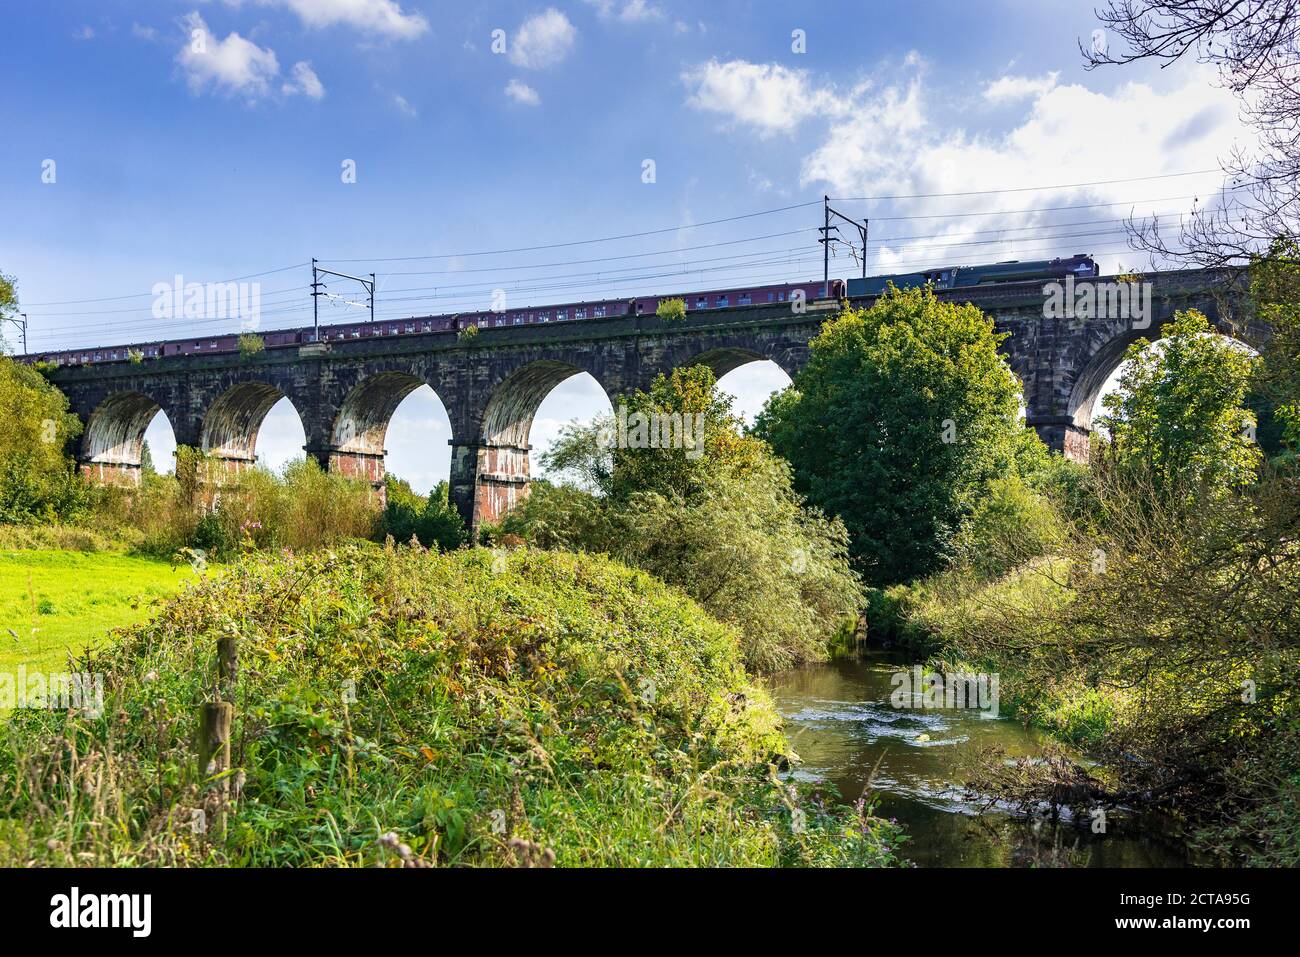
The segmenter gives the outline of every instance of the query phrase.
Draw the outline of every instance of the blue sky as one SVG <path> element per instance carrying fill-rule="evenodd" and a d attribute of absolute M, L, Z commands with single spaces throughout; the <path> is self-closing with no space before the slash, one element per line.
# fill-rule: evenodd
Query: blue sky
<path fill-rule="evenodd" d="M 418 0 L 67 1 L 8 10 L 0 99 L 6 127 L 0 169 L 7 228 L 0 235 L 0 271 L 16 277 L 33 350 L 156 339 L 199 327 L 153 317 L 150 290 L 178 273 L 196 282 L 262 273 L 262 329 L 310 322 L 309 258 L 349 271 L 379 273 L 381 316 L 486 308 L 493 288 L 505 288 L 512 304 L 810 278 L 820 273 L 813 207 L 703 224 L 834 196 L 847 213 L 873 217 L 872 269 L 1094 252 L 1107 268 L 1147 265 L 1126 248 L 1117 220 L 1133 210 L 1171 217 L 1213 197 L 1222 177 L 1171 175 L 1213 168 L 1243 134 L 1232 102 L 1200 67 L 1082 71 L 1078 43 L 1091 43 L 1095 24 L 1088 2 L 771 3 L 646 0 L 439 4 Z M 446 474 L 445 419 L 430 391 L 405 402 L 389 434 L 390 468 L 424 488 Z M 605 401 L 592 382 L 575 380 L 558 388 L 538 415 L 532 443 L 544 447 L 562 421 L 599 412 Z M 273 466 L 300 452 L 301 432 L 293 410 L 281 405 L 264 425 L 258 451 Z M 785 379 L 758 365 L 739 370 L 726 384 L 749 413 Z M 580 242 L 557 249 L 483 256 L 484 251 Z M 159 421 L 149 436 L 166 457 L 166 426 Z M 327 320 L 356 318 L 355 309 L 323 307 Z M 610 242 L 586 241 L 655 229 L 655 235 Z M 342 181 L 345 162 L 355 163 L 355 182 Z M 837 275 L 857 268 L 841 257 Z"/>

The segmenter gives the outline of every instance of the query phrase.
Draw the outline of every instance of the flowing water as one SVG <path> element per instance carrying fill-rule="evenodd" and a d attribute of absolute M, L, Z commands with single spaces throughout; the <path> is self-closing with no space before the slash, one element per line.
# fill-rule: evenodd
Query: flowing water
<path fill-rule="evenodd" d="M 894 708 L 890 703 L 892 675 L 911 665 L 877 652 L 863 657 L 845 657 L 776 675 L 768 682 L 799 760 L 791 773 L 799 779 L 832 785 L 845 802 L 854 802 L 871 780 L 876 816 L 896 819 L 910 835 L 902 854 L 920 866 L 1013 866 L 1046 865 L 1127 867 L 1174 867 L 1195 863 L 1163 819 L 1109 812 L 1104 834 L 1094 834 L 1089 823 L 1023 822 L 996 808 L 980 814 L 987 801 L 964 790 L 965 770 L 983 748 L 999 747 L 1011 758 L 1038 755 L 1046 737 L 1009 718 L 982 716 L 979 710 Z"/>

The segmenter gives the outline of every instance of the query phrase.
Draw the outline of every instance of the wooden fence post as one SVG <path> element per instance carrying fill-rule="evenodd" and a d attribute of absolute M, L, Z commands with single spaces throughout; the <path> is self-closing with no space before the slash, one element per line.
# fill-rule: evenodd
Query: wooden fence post
<path fill-rule="evenodd" d="M 225 701 L 202 704 L 199 749 L 199 768 L 202 779 L 206 780 L 229 771 L 231 763 L 231 728 L 235 706 Z M 226 809 L 229 800 L 230 782 L 227 774 L 218 784 L 220 804 L 215 816 L 213 831 L 217 838 L 225 837 Z"/>
<path fill-rule="evenodd" d="M 238 677 L 238 655 L 235 637 L 231 635 L 224 635 L 218 641 L 218 687 L 220 696 L 223 700 L 233 702 L 236 682 Z"/>

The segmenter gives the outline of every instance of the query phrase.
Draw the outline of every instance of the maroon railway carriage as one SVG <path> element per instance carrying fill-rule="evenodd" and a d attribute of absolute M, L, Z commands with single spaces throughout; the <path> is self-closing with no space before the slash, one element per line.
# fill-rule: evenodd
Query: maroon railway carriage
<path fill-rule="evenodd" d="M 663 301 L 681 298 L 688 311 L 786 303 L 802 295 L 809 301 L 822 298 L 823 283 L 817 282 L 777 284 L 628 299 L 611 299 L 513 309 L 411 317 L 402 319 L 332 325 L 320 327 L 320 341 L 327 342 L 383 336 L 455 332 L 473 325 L 484 328 L 608 318 L 634 314 L 654 314 Z M 146 359 L 164 356 L 233 352 L 238 350 L 239 334 L 222 334 L 148 343 L 50 352 L 34 356 L 35 360 L 67 365 L 128 361 L 130 350 L 139 350 Z M 267 349 L 292 346 L 313 342 L 313 327 L 270 331 L 260 334 Z M 844 297 L 844 280 L 830 280 L 830 298 Z"/>

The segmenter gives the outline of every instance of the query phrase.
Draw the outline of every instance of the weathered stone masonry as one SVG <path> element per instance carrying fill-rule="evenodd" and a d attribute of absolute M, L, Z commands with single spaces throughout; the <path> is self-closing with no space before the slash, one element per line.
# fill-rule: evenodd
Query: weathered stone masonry
<path fill-rule="evenodd" d="M 666 323 L 653 316 L 631 316 L 543 325 L 485 328 L 464 341 L 449 333 L 379 337 L 267 351 L 247 358 L 236 354 L 175 356 L 134 364 L 127 362 L 61 368 L 52 375 L 86 425 L 78 453 L 79 467 L 96 481 L 138 483 L 144 431 L 159 409 L 166 413 L 179 444 L 199 448 L 234 471 L 252 464 L 258 430 L 271 406 L 286 396 L 300 414 L 306 435 L 306 451 L 326 469 L 379 484 L 384 478 L 384 440 L 391 414 L 409 393 L 427 382 L 442 400 L 452 424 L 451 497 L 472 525 L 498 520 L 528 490 L 530 425 L 540 403 L 558 383 L 587 371 L 611 397 L 649 385 L 658 373 L 701 362 L 721 375 L 750 361 L 771 359 L 793 376 L 808 359 L 808 344 L 835 306 L 817 303 L 797 314 L 789 303 L 693 312 L 682 322 Z M 1002 347 L 1010 366 L 1024 383 L 1028 422 L 1051 447 L 1074 458 L 1087 458 L 1092 406 L 1101 387 L 1134 339 L 1154 336 L 1175 311 L 1194 305 L 1234 335 L 1232 298 L 1221 295 L 1220 274 L 1186 271 L 1151 275 L 1155 315 L 1148 328 L 1135 329 L 1129 320 L 1045 320 L 1040 283 L 940 293 L 982 307 L 1008 337 Z"/>

